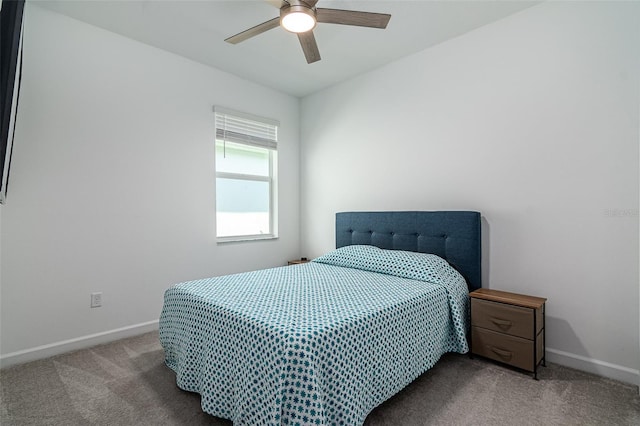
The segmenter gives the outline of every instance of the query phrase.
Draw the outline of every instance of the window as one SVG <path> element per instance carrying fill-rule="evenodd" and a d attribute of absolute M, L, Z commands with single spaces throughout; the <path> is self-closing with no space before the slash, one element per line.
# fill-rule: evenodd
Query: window
<path fill-rule="evenodd" d="M 275 217 L 277 198 L 275 181 L 277 166 L 277 137 L 278 125 L 276 121 L 253 116 L 216 107 L 215 111 L 216 141 L 215 159 L 216 175 L 216 225 L 218 241 L 233 241 L 272 238 L 277 236 L 277 225 Z"/>

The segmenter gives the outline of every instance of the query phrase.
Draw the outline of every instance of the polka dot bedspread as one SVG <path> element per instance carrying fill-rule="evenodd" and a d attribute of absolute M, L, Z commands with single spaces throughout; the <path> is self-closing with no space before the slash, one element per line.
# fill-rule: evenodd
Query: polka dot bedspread
<path fill-rule="evenodd" d="M 176 372 L 177 384 L 183 390 L 200 393 L 202 410 L 215 416 L 232 420 L 237 425 L 361 425 L 371 410 L 392 396 L 432 366 L 446 352 L 466 353 L 469 303 L 467 286 L 463 278 L 441 258 L 433 255 L 379 249 L 372 246 L 347 246 L 329 253 L 309 263 L 199 280 L 175 285 L 166 291 L 160 322 L 160 340 L 165 352 L 166 365 Z"/>

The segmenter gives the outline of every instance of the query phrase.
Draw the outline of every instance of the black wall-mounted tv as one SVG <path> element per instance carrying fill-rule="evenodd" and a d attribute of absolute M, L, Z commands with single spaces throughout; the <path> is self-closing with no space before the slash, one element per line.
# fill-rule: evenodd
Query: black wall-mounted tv
<path fill-rule="evenodd" d="M 24 6 L 24 0 L 0 0 L 0 138 L 0 156 L 2 176 L 0 191 L 0 202 L 4 203 L 6 198 L 11 156 L 17 111 L 20 85 L 22 54 L 22 26 Z"/>

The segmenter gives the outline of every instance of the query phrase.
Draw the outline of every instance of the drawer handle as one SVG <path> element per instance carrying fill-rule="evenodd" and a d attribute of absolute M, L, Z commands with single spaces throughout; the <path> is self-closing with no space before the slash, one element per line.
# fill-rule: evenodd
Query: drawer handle
<path fill-rule="evenodd" d="M 507 360 L 510 360 L 512 356 L 512 352 L 503 350 L 498 348 L 493 347 L 489 348 L 495 353 L 501 357 Z"/>
<path fill-rule="evenodd" d="M 504 320 L 496 318 L 491 318 L 491 320 L 494 324 L 503 329 L 507 329 L 512 326 L 512 322 L 507 320 Z"/>

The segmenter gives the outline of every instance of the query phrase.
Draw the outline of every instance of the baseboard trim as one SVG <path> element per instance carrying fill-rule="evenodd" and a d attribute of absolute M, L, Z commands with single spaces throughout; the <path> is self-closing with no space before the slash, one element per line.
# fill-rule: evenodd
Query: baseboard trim
<path fill-rule="evenodd" d="M 6 354 L 0 356 L 0 368 L 7 367 L 53 356 L 68 352 L 93 346 L 153 331 L 158 330 L 159 320 L 152 321 L 89 335 Z M 611 363 L 566 352 L 551 348 L 546 348 L 546 359 L 551 362 L 627 383 L 640 386 L 640 371 Z"/>
<path fill-rule="evenodd" d="M 546 348 L 546 359 L 550 362 L 573 368 L 634 385 L 640 386 L 640 371 L 626 367 L 591 358 L 586 357 L 554 349 L 550 348 Z"/>
<path fill-rule="evenodd" d="M 157 320 L 84 336 L 77 338 L 66 340 L 6 354 L 0 356 L 0 368 L 3 368 L 53 356 L 68 352 L 118 340 L 157 330 L 159 325 L 159 320 Z"/>

